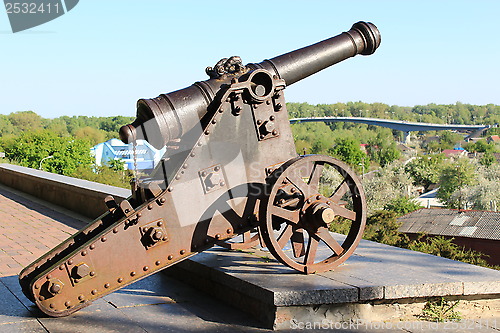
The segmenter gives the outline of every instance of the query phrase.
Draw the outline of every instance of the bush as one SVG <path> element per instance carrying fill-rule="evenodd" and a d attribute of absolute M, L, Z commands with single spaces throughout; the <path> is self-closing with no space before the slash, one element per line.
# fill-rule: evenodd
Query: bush
<path fill-rule="evenodd" d="M 384 206 L 384 210 L 395 212 L 398 216 L 402 216 L 419 209 L 423 208 L 420 203 L 416 202 L 411 199 L 407 197 L 400 197 L 395 199 L 388 203 Z"/>

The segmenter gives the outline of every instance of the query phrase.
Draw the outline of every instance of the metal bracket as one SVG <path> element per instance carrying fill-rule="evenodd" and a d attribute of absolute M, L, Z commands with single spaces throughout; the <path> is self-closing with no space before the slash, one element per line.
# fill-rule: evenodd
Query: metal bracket
<path fill-rule="evenodd" d="M 254 122 L 258 139 L 260 141 L 280 136 L 279 135 L 279 126 L 275 114 L 276 110 L 270 98 L 263 103 L 258 103 L 252 104 L 252 108 L 254 117 Z"/>
<path fill-rule="evenodd" d="M 141 241 L 144 246 L 146 250 L 160 243 L 168 241 L 168 237 L 163 219 L 159 219 L 140 227 Z"/>
<path fill-rule="evenodd" d="M 231 104 L 231 110 L 233 115 L 236 116 L 240 115 L 244 107 L 244 102 L 241 89 L 230 94 L 229 101 Z"/>
<path fill-rule="evenodd" d="M 266 170 L 266 177 L 270 175 L 284 163 L 285 162 L 280 162 L 282 163 L 279 163 L 266 167 L 265 172 Z"/>
<path fill-rule="evenodd" d="M 66 272 L 68 273 L 70 280 L 73 285 L 86 281 L 95 277 L 97 273 L 94 268 L 94 265 L 92 261 L 90 256 L 88 256 L 88 250 L 83 250 L 80 254 L 81 258 L 79 262 L 73 263 L 74 259 L 70 260 L 65 263 Z"/>
<path fill-rule="evenodd" d="M 199 175 L 205 194 L 213 192 L 217 190 L 225 187 L 226 183 L 222 170 L 221 166 L 222 165 L 218 164 L 211 167 L 199 171 Z"/>

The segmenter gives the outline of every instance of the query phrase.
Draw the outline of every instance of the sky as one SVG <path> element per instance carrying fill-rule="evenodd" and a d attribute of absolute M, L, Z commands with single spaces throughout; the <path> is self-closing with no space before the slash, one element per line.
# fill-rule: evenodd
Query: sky
<path fill-rule="evenodd" d="M 340 1 L 256 0 L 252 1 L 136 0 L 81 0 L 75 8 L 55 20 L 22 32 L 12 33 L 6 12 L 0 8 L 0 114 L 31 110 L 46 118 L 53 118 L 65 115 L 108 116 L 135 116 L 135 102 L 141 98 L 150 98 L 186 87 L 197 81 L 206 80 L 205 67 L 214 65 L 221 58 L 237 55 L 246 63 L 261 61 L 334 36 L 350 29 L 353 23 L 362 20 L 374 23 L 381 32 L 382 42 L 375 54 L 348 59 L 288 87 L 285 92 L 286 101 L 329 104 L 348 101 L 379 102 L 391 105 L 410 106 L 432 103 L 443 104 L 466 103 L 482 105 L 491 103 L 500 105 L 500 37 L 498 19 L 500 1 Z"/>

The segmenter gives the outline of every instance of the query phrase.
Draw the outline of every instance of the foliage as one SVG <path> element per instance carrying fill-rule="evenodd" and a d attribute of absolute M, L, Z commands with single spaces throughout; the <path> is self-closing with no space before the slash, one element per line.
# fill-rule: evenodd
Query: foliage
<path fill-rule="evenodd" d="M 44 129 L 49 131 L 60 137 L 74 136 L 78 138 L 88 139 L 94 144 L 105 141 L 110 138 L 117 137 L 119 128 L 124 125 L 133 121 L 134 117 L 115 116 L 111 117 L 64 116 L 53 119 L 47 119 L 40 116 L 32 111 L 21 111 L 5 115 L 0 115 L 0 137 L 5 137 L 11 135 L 18 135 L 27 131 L 36 131 Z"/>
<path fill-rule="evenodd" d="M 440 140 L 439 138 L 440 143 L 440 147 L 442 150 L 446 149 L 450 149 L 454 147 L 457 143 L 463 140 L 463 136 L 457 133 L 448 130 L 446 131 L 441 131 L 440 134 Z"/>
<path fill-rule="evenodd" d="M 44 130 L 33 132 L 24 132 L 15 137 L 4 138 L 0 143 L 8 159 L 14 161 L 18 164 L 24 166 L 37 169 L 41 166 L 43 170 L 64 175 L 71 175 L 80 166 L 89 167 L 92 162 L 90 151 L 90 143 L 86 140 L 78 139 L 71 137 L 59 137 L 52 132 Z"/>
<path fill-rule="evenodd" d="M 114 158 L 116 159 L 108 160 L 106 163 L 106 165 L 110 168 L 115 171 L 124 171 L 125 169 L 125 162 L 121 159 Z"/>
<path fill-rule="evenodd" d="M 457 311 L 455 311 L 455 307 L 459 304 L 459 300 L 454 302 L 445 300 L 444 296 L 436 299 L 427 301 L 422 311 L 421 319 L 431 321 L 437 322 L 452 321 L 457 321 L 461 320 L 461 314 Z"/>
<path fill-rule="evenodd" d="M 360 144 L 357 140 L 350 138 L 339 138 L 335 140 L 335 144 L 333 148 L 329 149 L 329 153 L 334 156 L 350 165 L 354 169 L 359 171 L 363 167 L 368 168 L 368 159 L 365 154 L 360 148 Z"/>
<path fill-rule="evenodd" d="M 440 236 L 436 236 L 432 237 L 428 237 L 424 240 L 418 240 L 411 243 L 408 247 L 409 249 L 434 255 L 464 262 L 476 265 L 481 265 L 486 266 L 487 262 L 483 257 L 484 255 L 479 252 L 472 250 L 466 250 L 465 247 L 461 247 L 453 243 L 453 238 L 447 238 Z"/>
<path fill-rule="evenodd" d="M 373 173 L 373 176 L 368 177 L 364 180 L 363 185 L 365 191 L 368 208 L 369 213 L 382 209 L 384 204 L 401 197 L 415 197 L 417 193 L 410 175 L 406 172 L 404 167 L 401 163 L 397 161 Z"/>
<path fill-rule="evenodd" d="M 336 216 L 333 221 L 329 224 L 329 231 L 341 234 L 346 235 L 349 233 L 352 223 L 352 221 L 343 217 L 339 216 Z"/>
<path fill-rule="evenodd" d="M 8 116 L 2 115 L 0 115 L 0 137 L 1 137 L 13 134 L 16 130 L 15 126 L 13 125 Z"/>
<path fill-rule="evenodd" d="M 392 133 L 388 134 L 387 132 L 377 132 L 376 136 L 375 136 L 369 140 L 369 151 L 372 159 L 376 162 L 382 167 L 384 167 L 401 157 L 401 153 L 397 147 L 397 145 L 392 136 Z"/>
<path fill-rule="evenodd" d="M 413 159 L 408 163 L 406 164 L 405 169 L 413 178 L 414 184 L 423 186 L 427 188 L 432 184 L 438 183 L 441 170 L 444 165 L 444 154 L 433 154 L 429 155 L 419 156 Z"/>
<path fill-rule="evenodd" d="M 38 115 L 32 111 L 23 111 L 19 112 L 11 113 L 8 117 L 12 125 L 16 128 L 17 132 L 32 131 L 38 130 L 42 129 L 42 118 Z"/>
<path fill-rule="evenodd" d="M 496 152 L 498 150 L 495 144 L 493 143 L 487 143 L 486 140 L 482 139 L 477 141 L 476 142 L 467 144 L 464 148 L 467 150 L 471 152 L 490 153 Z"/>
<path fill-rule="evenodd" d="M 450 161 L 443 169 L 439 180 L 440 186 L 436 196 L 446 203 L 447 207 L 460 209 L 464 208 L 466 201 L 465 201 L 462 193 L 467 187 L 476 183 L 475 166 L 470 162 L 468 158 L 460 158 L 455 161 Z M 453 195 L 454 193 L 458 193 L 458 195 Z"/>
<path fill-rule="evenodd" d="M 132 173 L 128 170 L 117 170 L 113 167 L 107 166 L 95 166 L 87 167 L 81 166 L 74 171 L 70 176 L 91 181 L 100 183 L 130 189 L 130 180 L 132 177 Z"/>
<path fill-rule="evenodd" d="M 398 230 L 402 223 L 397 222 L 397 214 L 392 211 L 384 211 L 379 211 L 372 215 L 367 220 L 367 224 L 364 236 L 363 238 L 381 243 L 401 247 L 406 247 L 409 242 L 408 236 L 398 231 Z"/>
<path fill-rule="evenodd" d="M 476 165 L 474 172 L 477 178 L 475 185 L 471 185 L 463 189 L 459 189 L 454 191 L 451 196 L 455 201 L 459 199 L 462 201 L 467 208 L 479 210 L 496 210 L 500 204 L 500 193 L 499 189 L 500 179 L 500 165 L 497 163 L 490 166 Z"/>
<path fill-rule="evenodd" d="M 490 152 L 485 152 L 481 157 L 479 161 L 480 164 L 484 166 L 488 167 L 496 163 L 496 159 L 494 155 Z"/>
<path fill-rule="evenodd" d="M 94 146 L 98 144 L 99 143 L 106 141 L 106 132 L 89 126 L 85 126 L 87 127 L 81 127 L 74 131 L 75 134 L 74 134 L 76 138 L 84 138 L 90 141 Z"/>
<path fill-rule="evenodd" d="M 458 102 L 454 104 L 437 104 L 417 105 L 413 107 L 403 107 L 378 103 L 349 102 L 347 103 L 324 104 L 312 105 L 305 103 L 287 103 L 287 107 L 291 118 L 304 117 L 308 117 L 349 116 L 381 118 L 419 122 L 436 123 L 467 124 L 488 124 L 492 125 L 500 122 L 500 106 L 492 104 L 482 105 L 477 105 L 465 104 Z M 488 135 L 496 134 L 494 129 L 490 129 Z"/>
<path fill-rule="evenodd" d="M 399 197 L 395 199 L 394 199 L 388 203 L 384 206 L 384 210 L 395 212 L 398 216 L 402 216 L 419 209 L 423 208 L 420 204 L 407 197 Z"/>

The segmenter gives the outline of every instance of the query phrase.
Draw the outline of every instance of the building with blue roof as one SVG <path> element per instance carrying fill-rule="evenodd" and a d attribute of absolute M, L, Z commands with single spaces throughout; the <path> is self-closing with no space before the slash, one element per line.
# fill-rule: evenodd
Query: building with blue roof
<path fill-rule="evenodd" d="M 133 144 L 126 144 L 118 139 L 114 138 L 105 142 L 97 144 L 97 145 L 91 148 L 91 152 L 95 158 L 95 164 L 99 166 L 108 164 L 107 161 L 121 159 L 125 164 L 125 168 L 132 170 L 134 169 L 134 151 Z M 165 147 L 160 150 L 156 149 L 145 140 L 137 140 L 136 150 L 137 162 L 137 169 L 142 170 L 149 170 L 154 169 L 165 153 Z"/>

